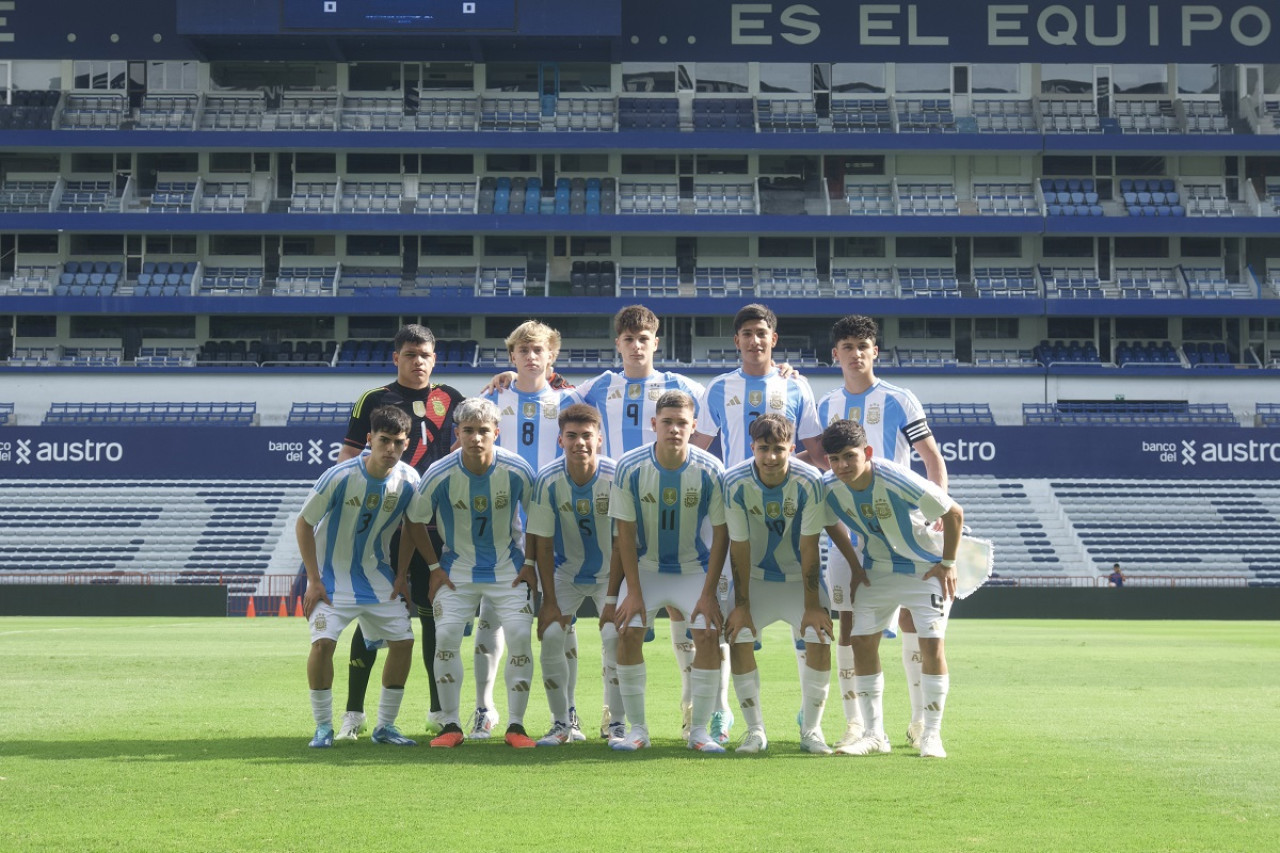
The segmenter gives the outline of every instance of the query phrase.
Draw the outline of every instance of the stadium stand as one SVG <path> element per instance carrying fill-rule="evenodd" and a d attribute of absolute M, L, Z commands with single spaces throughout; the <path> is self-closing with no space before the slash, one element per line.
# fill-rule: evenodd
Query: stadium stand
<path fill-rule="evenodd" d="M 931 426 L 995 426 L 996 422 L 988 403 L 925 403 L 924 408 L 926 416 Z"/>
<path fill-rule="evenodd" d="M 1025 425 L 1062 426 L 1083 426 L 1096 425 L 1142 427 L 1162 426 L 1171 427 L 1203 426 L 1240 427 L 1239 419 L 1225 404 L 1205 404 L 1170 402 L 1117 401 L 1113 402 L 1087 402 L 1027 403 L 1022 406 Z"/>
<path fill-rule="evenodd" d="M 257 420 L 256 403 L 203 402 L 181 403 L 94 403 L 68 402 L 52 403 L 42 422 L 45 426 L 82 425 L 159 426 L 254 426 Z"/>
<path fill-rule="evenodd" d="M 130 576 L 153 575 L 171 578 L 174 583 L 224 583 L 232 594 L 252 594 L 269 569 L 283 570 L 276 553 L 282 543 L 287 554 L 293 531 L 288 523 L 309 490 L 310 482 L 138 481 L 42 481 L 5 478 L 0 485 L 0 576 L 39 572 L 93 572 L 98 583 L 130 582 Z"/>
<path fill-rule="evenodd" d="M 293 403 L 287 416 L 286 425 L 291 427 L 320 425 L 337 427 L 346 425 L 351 415 L 352 407 L 351 403 Z"/>
<path fill-rule="evenodd" d="M 15 404 L 10 402 L 5 403 L 0 403 L 0 426 L 7 426 L 15 421 Z"/>

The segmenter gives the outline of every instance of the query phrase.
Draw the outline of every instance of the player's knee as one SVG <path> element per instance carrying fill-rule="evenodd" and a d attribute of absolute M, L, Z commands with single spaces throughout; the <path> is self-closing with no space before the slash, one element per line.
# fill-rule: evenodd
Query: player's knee
<path fill-rule="evenodd" d="M 437 650 L 444 649 L 456 652 L 461 647 L 464 623 L 459 623 L 436 621 L 435 626 L 435 634 Z"/>
<path fill-rule="evenodd" d="M 336 651 L 336 641 L 329 638 L 320 638 L 312 642 L 312 648 L 318 653 L 330 657 L 334 655 Z"/>

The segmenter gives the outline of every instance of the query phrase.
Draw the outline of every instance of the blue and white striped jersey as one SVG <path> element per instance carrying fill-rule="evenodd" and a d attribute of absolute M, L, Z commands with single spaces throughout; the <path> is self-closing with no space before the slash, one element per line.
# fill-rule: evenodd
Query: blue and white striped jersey
<path fill-rule="evenodd" d="M 751 550 L 751 578 L 770 581 L 800 580 L 801 576 L 800 536 L 820 534 L 826 524 L 827 512 L 823 502 L 822 473 L 815 467 L 794 458 L 789 460 L 787 478 L 777 487 L 766 486 L 759 478 L 753 459 L 747 459 L 727 470 L 723 478 L 725 494 L 725 513 L 730 541 L 749 542 Z"/>
<path fill-rule="evenodd" d="M 755 418 L 767 412 L 782 414 L 796 426 L 796 444 L 820 434 L 812 392 L 807 380 L 801 377 L 782 378 L 774 368 L 762 377 L 748 376 L 740 368 L 717 377 L 707 386 L 699 412 L 697 432 L 704 435 L 721 437 L 721 455 L 726 465 L 731 467 L 751 457 L 749 427 Z"/>
<path fill-rule="evenodd" d="M 431 465 L 423 478 L 408 512 L 409 521 L 427 523 L 434 518 L 444 545 L 439 562 L 454 582 L 512 582 L 523 562 L 521 518 L 518 509 L 529 499 L 535 474 L 531 466 L 516 454 L 495 446 L 495 459 L 488 471 L 481 475 L 472 474 L 463 463 L 460 449 Z"/>
<path fill-rule="evenodd" d="M 528 510 L 528 533 L 542 537 L 553 537 L 556 570 L 574 583 L 589 584 L 607 581 L 612 550 L 613 522 L 609 516 L 610 494 L 616 467 L 612 459 L 599 456 L 596 472 L 587 484 L 578 486 L 567 471 L 566 461 L 563 457 L 550 463 L 537 473 Z"/>
<path fill-rule="evenodd" d="M 633 379 L 620 372 L 607 371 L 570 391 L 576 401 L 589 404 L 601 413 L 605 443 L 604 454 L 612 458 L 618 459 L 625 453 L 654 441 L 656 437 L 651 425 L 656 402 L 663 393 L 670 390 L 680 390 L 689 394 L 696 403 L 695 417 L 701 412 L 700 403 L 704 390 L 702 385 L 679 374 L 667 371 L 654 372 L 646 378 Z"/>
<path fill-rule="evenodd" d="M 641 570 L 671 573 L 692 573 L 707 570 L 712 526 L 726 523 L 721 478 L 724 468 L 718 459 L 697 447 L 689 446 L 686 463 L 677 470 L 668 470 L 658 464 L 652 444 L 626 453 L 617 463 L 610 503 L 611 518 L 636 523 L 638 562 Z"/>
<path fill-rule="evenodd" d="M 924 411 L 917 397 L 909 390 L 878 379 L 866 392 L 859 394 L 850 393 L 842 386 L 826 394 L 817 405 L 819 426 L 824 429 L 836 420 L 847 419 L 863 425 L 869 443 L 877 456 L 909 466 L 913 444 L 932 435 Z"/>
<path fill-rule="evenodd" d="M 485 398 L 495 403 L 500 409 L 499 431 L 497 443 L 499 447 L 519 455 L 536 471 L 561 455 L 562 451 L 557 442 L 559 432 L 558 419 L 560 409 L 571 402 L 570 392 L 557 391 L 547 387 L 536 393 L 519 392 L 513 383 L 509 388 L 489 393 Z"/>
<path fill-rule="evenodd" d="M 368 455 L 347 460 L 333 467 L 318 479 L 301 512 L 301 517 L 315 528 L 318 566 L 325 589 L 333 605 L 372 604 L 390 600 L 395 575 L 389 551 L 392 535 L 399 526 L 419 482 L 418 473 L 405 462 L 398 462 L 383 480 L 372 478 L 365 467 Z"/>
<path fill-rule="evenodd" d="M 871 484 L 867 489 L 854 491 L 828 471 L 823 480 L 829 513 L 828 522 L 842 521 L 859 539 L 855 546 L 860 552 L 860 561 L 866 571 L 891 569 L 900 573 L 925 573 L 942 558 L 943 533 L 932 530 L 932 523 L 952 508 L 954 501 L 939 487 L 902 465 L 873 456 L 871 463 L 873 475 Z"/>

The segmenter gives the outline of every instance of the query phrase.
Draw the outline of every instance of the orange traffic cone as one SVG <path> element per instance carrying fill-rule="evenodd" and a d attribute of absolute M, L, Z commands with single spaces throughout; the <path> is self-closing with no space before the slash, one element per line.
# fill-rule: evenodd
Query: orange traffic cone
<path fill-rule="evenodd" d="M 246 614 L 246 618 L 256 618 L 256 610 L 253 596 L 249 596 Z"/>
<path fill-rule="evenodd" d="M 289 615 L 285 596 L 281 596 L 277 615 L 286 619 Z"/>
<path fill-rule="evenodd" d="M 298 618 L 303 618 L 305 617 L 302 599 L 302 596 L 297 596 L 295 606 L 294 616 Z"/>

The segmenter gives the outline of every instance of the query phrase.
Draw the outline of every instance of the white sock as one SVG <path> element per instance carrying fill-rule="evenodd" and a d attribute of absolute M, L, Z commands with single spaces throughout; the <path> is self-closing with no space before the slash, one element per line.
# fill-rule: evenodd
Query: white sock
<path fill-rule="evenodd" d="M 553 723 L 568 723 L 568 706 L 566 686 L 569 675 L 565 651 L 566 635 L 559 622 L 549 625 L 544 633 L 540 649 L 540 660 L 543 682 L 551 717 Z"/>
<path fill-rule="evenodd" d="M 393 725 L 398 715 L 404 695 L 404 689 L 383 686 L 381 690 L 377 718 L 377 727 Z"/>
<path fill-rule="evenodd" d="M 647 730 L 645 711 L 646 667 L 645 662 L 632 665 L 616 664 L 619 689 L 627 718 L 633 729 Z"/>
<path fill-rule="evenodd" d="M 799 674 L 802 682 L 804 678 L 804 672 L 806 668 L 806 648 L 803 647 L 803 639 L 799 634 L 796 628 L 792 627 L 792 634 L 793 646 Z"/>
<path fill-rule="evenodd" d="M 863 720 L 864 732 L 884 737 L 882 708 L 884 677 L 882 671 L 871 675 L 859 675 L 854 678 L 856 691 Z"/>
<path fill-rule="evenodd" d="M 694 645 L 687 635 L 688 626 L 685 620 L 669 620 L 672 646 L 681 675 L 681 706 L 690 704 L 692 700 L 690 676 L 694 655 Z"/>
<path fill-rule="evenodd" d="M 924 707 L 925 703 L 922 697 L 921 681 L 922 677 L 922 660 L 918 633 L 904 631 L 901 635 L 902 641 L 902 658 L 903 668 L 906 675 L 911 707 L 911 722 L 914 723 L 923 719 Z"/>
<path fill-rule="evenodd" d="M 760 677 L 758 669 L 745 673 L 732 675 L 734 689 L 740 709 L 748 729 L 764 729 L 763 715 L 760 703 Z"/>
<path fill-rule="evenodd" d="M 501 626 L 495 617 L 487 619 L 483 603 L 481 613 L 477 620 L 473 637 L 475 645 L 474 662 L 476 706 L 491 710 L 495 709 L 494 690 L 497 676 L 504 651 L 504 638 Z"/>
<path fill-rule="evenodd" d="M 532 653 L 532 641 L 528 627 L 523 632 L 516 631 L 523 636 L 510 635 L 509 640 L 509 654 L 504 670 L 504 678 L 507 694 L 508 724 L 523 725 L 523 718 L 528 706 L 534 669 Z"/>
<path fill-rule="evenodd" d="M 690 674 L 690 682 L 692 694 L 692 724 L 690 741 L 706 740 L 710 737 L 707 728 L 719 688 L 720 673 L 719 669 L 708 669 L 692 668 Z"/>
<path fill-rule="evenodd" d="M 564 651 L 567 669 L 565 694 L 568 707 L 573 709 L 576 705 L 576 687 L 578 676 L 578 639 L 575 624 L 572 620 L 566 631 L 566 640 Z"/>
<path fill-rule="evenodd" d="M 459 709 L 463 675 L 463 667 L 458 647 L 446 648 L 440 644 L 440 632 L 437 632 L 437 646 L 433 669 L 435 677 L 443 722 L 448 723 L 460 724 Z"/>
<path fill-rule="evenodd" d="M 863 724 L 863 715 L 858 702 L 853 646 L 837 644 L 836 648 L 837 678 L 846 725 L 853 723 Z"/>
<path fill-rule="evenodd" d="M 801 679 L 803 707 L 802 725 L 803 733 L 820 732 L 823 713 L 829 692 L 830 680 L 830 672 L 826 670 L 816 670 L 805 666 L 802 671 Z"/>
<path fill-rule="evenodd" d="M 326 726 L 332 727 L 332 689 L 317 690 L 313 689 L 310 692 L 310 699 L 313 717 L 317 727 Z"/>
<path fill-rule="evenodd" d="M 720 664 L 720 678 L 716 706 L 715 710 L 723 713 L 731 710 L 728 695 L 728 687 L 732 676 L 729 658 L 729 645 L 722 642 L 719 647 L 721 659 Z"/>
<path fill-rule="evenodd" d="M 601 633 L 603 668 L 603 698 L 604 706 L 609 712 L 611 723 L 625 720 L 625 710 L 619 686 L 619 678 L 617 668 L 617 653 L 618 637 L 616 628 L 607 624 Z"/>
<path fill-rule="evenodd" d="M 949 675 L 923 675 L 921 687 L 924 701 L 923 718 L 925 732 L 940 733 L 940 730 L 946 698 L 949 691 Z"/>

